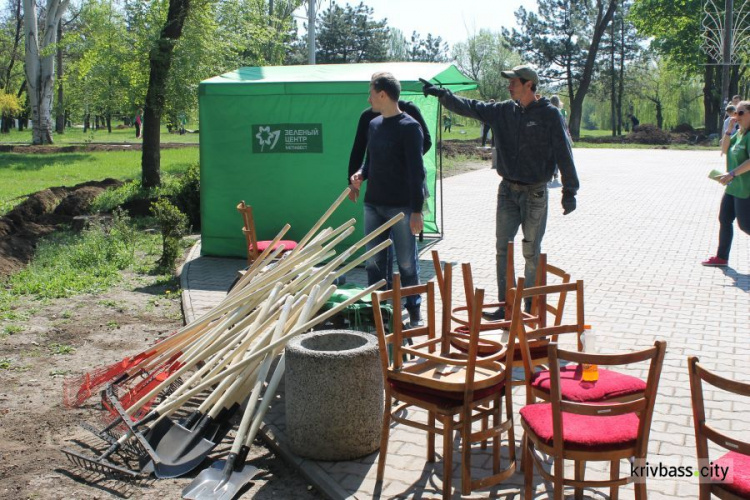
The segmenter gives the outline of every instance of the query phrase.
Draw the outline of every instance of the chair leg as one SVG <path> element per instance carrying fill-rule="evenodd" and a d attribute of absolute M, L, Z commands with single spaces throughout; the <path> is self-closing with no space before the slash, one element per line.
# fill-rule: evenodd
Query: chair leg
<path fill-rule="evenodd" d="M 620 460 L 612 460 L 610 470 L 610 479 L 613 480 L 619 479 L 620 473 Z M 614 486 L 610 488 L 610 500 L 618 500 L 619 492 L 619 486 Z"/>
<path fill-rule="evenodd" d="M 386 395 L 383 416 L 379 457 L 378 462 L 377 477 L 377 481 L 383 481 L 384 473 L 389 437 L 392 400 L 389 391 L 386 391 Z"/>
<path fill-rule="evenodd" d="M 576 460 L 575 463 L 575 479 L 578 481 L 583 481 L 585 477 L 585 473 L 586 461 Z M 575 500 L 583 500 L 583 488 L 576 486 L 574 489 Z"/>
<path fill-rule="evenodd" d="M 554 500 L 563 500 L 564 496 L 564 485 L 563 481 L 564 475 L 564 461 L 562 457 L 553 457 L 554 462 L 553 466 L 554 474 L 553 472 L 554 482 Z"/>
<path fill-rule="evenodd" d="M 489 423 L 489 418 L 486 414 L 482 419 L 481 428 L 482 431 L 486 431 L 488 427 Z M 481 442 L 481 448 L 482 450 L 486 450 L 488 441 L 486 439 Z"/>
<path fill-rule="evenodd" d="M 522 439 L 522 464 L 526 464 L 523 470 L 524 474 L 524 500 L 532 500 L 534 491 L 533 490 L 533 460 L 531 456 L 531 443 L 524 431 Z"/>
<path fill-rule="evenodd" d="M 497 474 L 500 470 L 500 444 L 501 440 L 499 434 L 495 434 L 492 439 L 493 474 Z M 501 406 L 502 400 L 500 395 L 498 394 L 495 398 L 492 404 L 493 406 L 492 416 L 493 428 L 495 428 L 499 425 L 501 412 Z"/>
<path fill-rule="evenodd" d="M 635 500 L 647 500 L 647 491 L 645 477 L 642 482 L 635 483 Z"/>
<path fill-rule="evenodd" d="M 453 444 L 453 435 L 452 416 L 442 416 L 443 432 L 443 498 L 446 500 L 450 499 L 452 488 L 452 466 Z"/>
<path fill-rule="evenodd" d="M 463 495 L 469 495 L 471 492 L 471 452 L 472 448 L 471 435 L 472 425 L 470 408 L 465 408 L 462 418 L 461 437 L 461 450 L 462 454 L 461 459 L 461 487 Z"/>
<path fill-rule="evenodd" d="M 428 432 L 427 461 L 431 463 L 435 462 L 435 432 Z M 434 429 L 436 426 L 436 422 L 435 413 L 429 410 L 428 415 L 428 425 Z"/>
<path fill-rule="evenodd" d="M 507 433 L 508 444 L 509 452 L 509 459 L 511 464 L 514 464 L 516 461 L 515 438 L 514 430 L 514 426 L 511 425 Z M 506 420 L 513 422 L 512 394 L 511 389 L 509 387 L 505 395 L 506 413 Z"/>

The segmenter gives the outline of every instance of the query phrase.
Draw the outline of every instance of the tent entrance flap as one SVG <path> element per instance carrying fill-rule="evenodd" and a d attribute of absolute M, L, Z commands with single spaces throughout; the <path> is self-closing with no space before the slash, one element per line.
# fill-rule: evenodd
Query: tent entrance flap
<path fill-rule="evenodd" d="M 402 99 L 414 102 L 420 109 L 435 143 L 439 125 L 439 104 L 436 99 L 423 97 L 418 79 L 425 78 L 456 90 L 475 88 L 476 84 L 451 65 L 432 63 L 385 63 L 381 64 L 303 66 L 244 68 L 201 82 L 199 92 L 201 184 L 202 251 L 204 255 L 246 257 L 245 240 L 241 230 L 243 220 L 235 208 L 241 199 L 253 207 L 258 239 L 272 239 L 286 222 L 293 226 L 286 239 L 298 239 L 304 235 L 347 185 L 349 155 L 360 114 L 366 109 L 370 76 L 377 71 L 389 71 L 402 81 Z M 425 235 L 438 234 L 437 173 L 437 144 L 423 157 L 429 194 L 425 207 Z M 357 231 L 341 245 L 349 245 L 363 236 L 362 214 L 363 210 L 361 197 L 356 203 L 345 201 L 328 222 L 335 227 L 352 218 L 357 219 Z"/>

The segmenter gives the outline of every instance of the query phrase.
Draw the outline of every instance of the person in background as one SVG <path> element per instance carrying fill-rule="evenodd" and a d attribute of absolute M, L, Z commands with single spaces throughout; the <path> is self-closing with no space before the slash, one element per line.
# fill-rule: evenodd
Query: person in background
<path fill-rule="evenodd" d="M 549 191 L 547 185 L 558 165 L 562 176 L 562 214 L 567 215 L 576 209 L 576 196 L 579 186 L 571 148 L 559 112 L 547 99 L 536 94 L 539 79 L 535 70 L 526 64 L 500 73 L 509 80 L 508 89 L 512 99 L 497 103 L 491 103 L 455 96 L 450 90 L 437 87 L 422 79 L 424 95 L 436 96 L 444 107 L 454 112 L 489 124 L 493 130 L 493 140 L 497 155 L 497 172 L 503 178 L 498 188 L 496 218 L 496 266 L 499 302 L 505 302 L 507 249 L 508 242 L 513 240 L 520 228 L 523 233 L 523 255 L 525 259 L 525 278 L 528 283 L 535 283 L 537 267 L 547 220 Z M 485 319 L 496 321 L 506 318 L 504 308 L 482 314 Z M 528 311 L 531 305 L 528 301 L 525 306 Z"/>
<path fill-rule="evenodd" d="M 448 115 L 443 115 L 442 120 L 443 122 L 444 132 L 451 132 L 452 120 L 450 116 Z"/>
<path fill-rule="evenodd" d="M 750 101 L 740 101 L 736 108 L 736 113 L 730 120 L 727 130 L 722 137 L 721 142 L 722 152 L 727 155 L 727 173 L 718 178 L 719 182 L 726 187 L 720 206 L 719 215 L 720 228 L 718 249 L 715 255 L 703 261 L 702 265 L 712 267 L 727 267 L 733 235 L 733 225 L 736 218 L 739 227 L 745 234 L 750 234 L 750 137 L 748 133 L 750 126 Z M 735 124 L 739 124 L 739 129 L 733 133 Z"/>
<path fill-rule="evenodd" d="M 136 138 L 139 139 L 141 138 L 142 121 L 142 117 L 143 109 L 139 108 L 136 115 L 134 120 L 135 124 L 136 132 Z"/>
<path fill-rule="evenodd" d="M 405 287 L 419 285 L 419 264 L 417 254 L 416 236 L 423 230 L 424 179 L 423 151 L 424 137 L 420 123 L 399 108 L 400 83 L 392 74 L 384 72 L 372 75 L 369 92 L 369 100 L 373 111 L 381 114 L 369 122 L 367 155 L 364 165 L 350 177 L 352 186 L 359 191 L 363 182 L 368 181 L 364 199 L 364 222 L 366 235 L 400 213 L 406 216 L 393 226 L 390 234 L 402 282 Z M 383 250 L 367 260 L 366 265 L 369 286 L 387 277 L 387 250 Z M 410 296 L 406 300 L 410 326 L 415 327 L 422 325 L 420 312 L 421 296 Z M 372 249 L 387 238 L 388 234 L 381 234 L 366 244 L 366 250 Z"/>

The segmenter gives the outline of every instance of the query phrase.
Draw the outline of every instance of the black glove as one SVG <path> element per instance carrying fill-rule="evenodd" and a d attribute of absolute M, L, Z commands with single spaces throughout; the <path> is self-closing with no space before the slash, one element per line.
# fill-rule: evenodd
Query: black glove
<path fill-rule="evenodd" d="M 431 83 L 421 78 L 419 80 L 423 85 L 423 93 L 426 98 L 429 95 L 436 96 L 434 97 L 440 98 L 444 96 L 448 90 L 437 87 Z"/>
<path fill-rule="evenodd" d="M 563 215 L 567 215 L 576 209 L 576 202 L 575 195 L 571 193 L 567 192 L 563 192 L 562 199 Z"/>

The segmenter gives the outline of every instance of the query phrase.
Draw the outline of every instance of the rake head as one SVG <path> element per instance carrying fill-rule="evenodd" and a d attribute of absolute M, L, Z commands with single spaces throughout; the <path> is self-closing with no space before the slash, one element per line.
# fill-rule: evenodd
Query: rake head
<path fill-rule="evenodd" d="M 114 463 L 105 458 L 99 457 L 93 457 L 85 455 L 76 450 L 69 448 L 63 448 L 61 450 L 71 463 L 82 469 L 109 477 L 116 478 L 138 478 L 139 472 Z"/>

